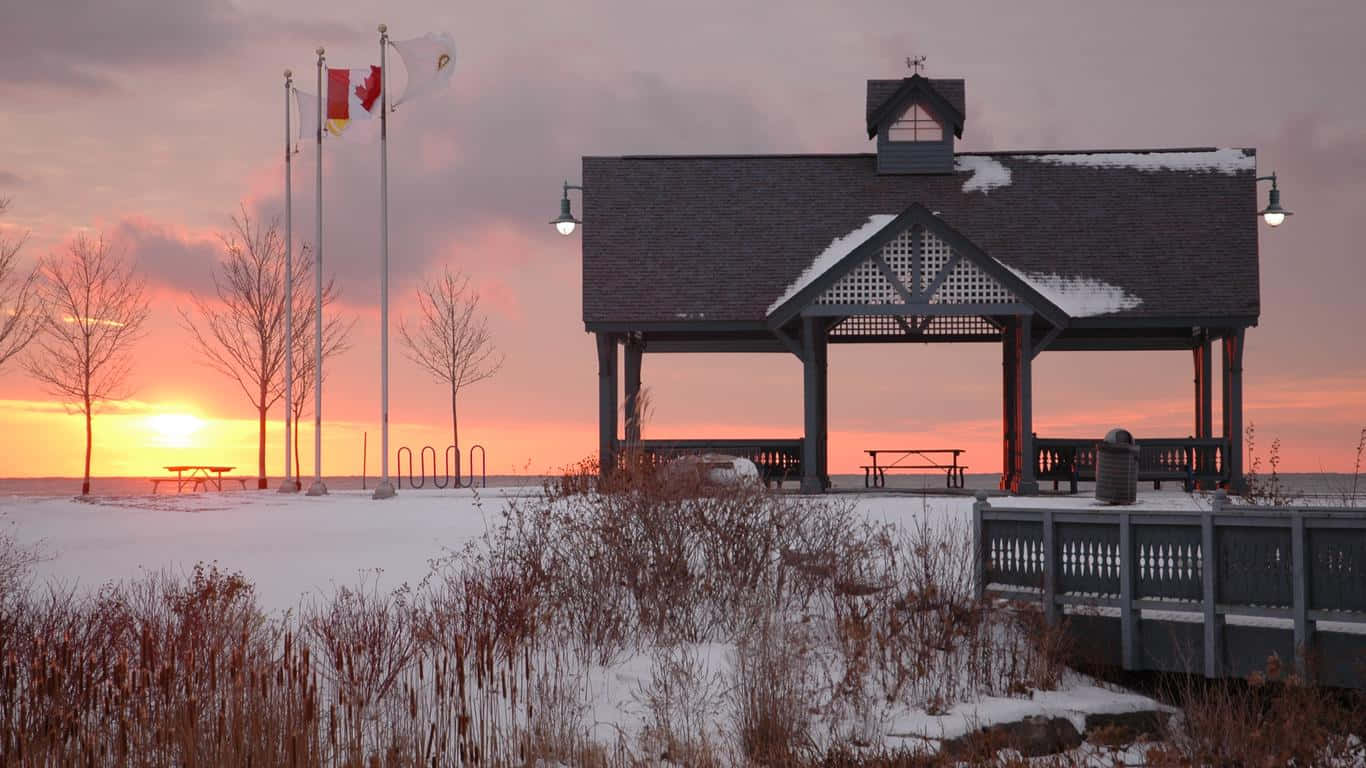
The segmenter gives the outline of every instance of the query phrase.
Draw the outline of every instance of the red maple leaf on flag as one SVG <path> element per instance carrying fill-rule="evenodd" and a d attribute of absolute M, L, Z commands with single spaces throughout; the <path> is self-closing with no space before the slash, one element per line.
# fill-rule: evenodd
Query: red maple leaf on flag
<path fill-rule="evenodd" d="M 354 93 L 364 109 L 368 112 L 373 112 L 372 107 L 380 95 L 381 87 L 381 71 L 379 66 L 371 66 L 369 76 L 355 88 Z"/>

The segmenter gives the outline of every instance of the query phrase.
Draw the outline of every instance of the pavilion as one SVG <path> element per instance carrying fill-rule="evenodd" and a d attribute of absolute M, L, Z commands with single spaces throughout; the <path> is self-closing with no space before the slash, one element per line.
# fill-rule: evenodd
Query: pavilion
<path fill-rule="evenodd" d="M 614 466 L 623 443 L 645 451 L 712 450 L 755 457 L 767 474 L 799 479 L 804 493 L 827 489 L 827 347 L 833 343 L 993 343 L 1001 346 L 1003 385 L 1003 489 L 1035 494 L 1041 480 L 1085 481 L 1094 471 L 1094 436 L 1040 437 L 1033 434 L 1032 362 L 1041 352 L 1087 350 L 1186 350 L 1194 362 L 1191 435 L 1157 439 L 1140 435 L 1140 478 L 1235 487 L 1242 481 L 1243 339 L 1260 315 L 1255 150 L 1213 148 L 955 153 L 965 122 L 964 81 L 915 76 L 868 82 L 865 122 L 877 152 L 865 154 L 583 157 L 583 323 L 598 340 L 600 455 L 604 471 Z M 790 353 L 803 361 L 804 429 L 801 440 L 705 441 L 642 440 L 638 399 L 645 353 Z M 1222 426 L 1212 424 L 1213 348 L 1221 348 Z M 624 347 L 624 435 L 618 425 L 619 347 Z"/>

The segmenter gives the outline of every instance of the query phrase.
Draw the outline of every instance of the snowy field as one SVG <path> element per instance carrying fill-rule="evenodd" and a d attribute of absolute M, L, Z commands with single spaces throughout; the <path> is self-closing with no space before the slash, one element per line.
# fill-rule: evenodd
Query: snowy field
<path fill-rule="evenodd" d="M 331 591 L 332 585 L 354 584 L 362 573 L 378 571 L 381 586 L 415 585 L 428 573 L 431 560 L 457 549 L 498 521 L 508 499 L 540 491 L 524 487 L 450 490 L 403 490 L 395 500 L 375 501 L 364 491 L 341 491 L 322 498 L 254 491 L 174 495 L 97 497 L 86 503 L 72 498 L 0 497 L 0 525 L 8 526 L 20 545 L 36 546 L 45 557 L 36 570 L 39 581 L 92 589 L 107 581 L 130 579 L 158 569 L 187 574 L 197 562 L 217 563 L 220 568 L 240 571 L 255 583 L 262 608 L 275 612 L 296 607 L 301 597 Z M 921 518 L 937 525 L 970 525 L 972 497 L 856 494 L 847 496 L 868 519 L 906 526 Z M 1208 499 L 1175 491 L 1142 493 L 1136 509 L 1195 509 L 1207 507 Z M 1097 504 L 1090 496 L 993 499 L 993 504 L 1085 508 Z"/>
<path fill-rule="evenodd" d="M 262 608 L 277 612 L 296 607 L 301 597 L 332 591 L 331 586 L 354 584 L 362 573 L 379 573 L 381 587 L 416 584 L 429 572 L 430 561 L 462 546 L 498 521 L 508 500 L 540 490 L 526 487 L 448 490 L 404 490 L 393 500 L 375 501 L 364 491 L 342 491 L 321 498 L 254 491 L 152 496 L 97 497 L 87 503 L 69 498 L 0 498 L 0 518 L 21 545 L 36 547 L 45 557 L 35 570 L 39 582 L 94 589 L 104 582 L 136 578 L 150 571 L 189 572 L 197 562 L 217 563 L 220 568 L 240 571 L 255 584 Z M 923 517 L 937 523 L 970 524 L 971 497 L 927 497 L 903 495 L 858 495 L 849 497 L 870 519 L 903 525 Z"/>
<path fill-rule="evenodd" d="M 356 584 L 361 577 L 377 578 L 380 588 L 419 583 L 429 572 L 431 561 L 458 549 L 498 522 L 509 500 L 538 491 L 523 487 L 478 490 L 404 490 L 396 500 L 376 502 L 365 492 L 342 491 L 326 497 L 286 496 L 269 491 L 96 498 L 86 503 L 70 498 L 7 498 L 0 501 L 0 521 L 22 546 L 38 548 L 44 558 L 35 569 L 39 584 L 51 583 L 83 590 L 161 570 L 187 574 L 199 561 L 242 572 L 256 587 L 259 605 L 274 614 L 296 608 L 310 596 L 329 597 L 335 586 Z M 987 698 L 959 703 L 942 716 L 906 710 L 885 713 L 881 726 L 886 745 L 899 746 L 958 736 L 971 728 L 1038 715 L 1069 717 L 1080 726 L 1087 713 L 1136 711 L 1156 706 L 1145 697 L 1104 687 L 1081 675 L 1067 674 L 1061 690 L 1023 698 Z M 581 697 L 591 709 L 590 721 L 623 733 L 636 733 L 645 715 L 640 693 L 651 684 L 652 662 L 648 654 L 631 656 L 607 668 L 597 668 L 582 681 Z M 908 527 L 923 519 L 933 526 L 971 526 L 972 497 L 858 494 L 844 497 L 867 519 Z M 688 650 L 709 674 L 725 678 L 734 664 L 734 646 L 706 644 Z M 1143 507 L 1178 509 L 1204 504 L 1206 500 L 1176 492 L 1144 495 Z M 1083 508 L 1096 503 L 1086 496 L 1040 500 L 992 499 L 998 504 Z"/>

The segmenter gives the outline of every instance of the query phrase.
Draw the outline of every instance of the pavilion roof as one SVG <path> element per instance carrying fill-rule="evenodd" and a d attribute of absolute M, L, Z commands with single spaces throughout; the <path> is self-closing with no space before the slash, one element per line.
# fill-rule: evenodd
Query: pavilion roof
<path fill-rule="evenodd" d="M 878 175 L 874 154 L 820 155 L 586 157 L 583 161 L 583 310 L 585 323 L 761 322 L 803 279 L 810 280 L 833 244 L 866 227 L 871 217 L 896 215 L 917 202 L 1021 278 L 1040 287 L 1082 285 L 1127 296 L 1113 312 L 1085 313 L 1087 319 L 1180 325 L 1254 324 L 1259 311 L 1255 162 L 1253 149 L 1203 149 L 1078 152 L 958 153 L 954 173 L 938 175 Z"/>

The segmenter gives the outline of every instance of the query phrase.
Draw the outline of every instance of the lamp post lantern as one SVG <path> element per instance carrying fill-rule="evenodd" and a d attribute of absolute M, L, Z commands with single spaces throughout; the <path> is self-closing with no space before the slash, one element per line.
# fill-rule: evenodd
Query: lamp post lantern
<path fill-rule="evenodd" d="M 1277 177 L 1274 172 L 1268 176 L 1257 177 L 1256 181 L 1270 181 L 1272 185 L 1269 194 L 1268 205 L 1258 213 L 1270 227 L 1279 227 L 1292 212 L 1283 208 L 1280 203 L 1280 194 L 1277 184 Z"/>
<path fill-rule="evenodd" d="M 568 193 L 572 189 L 582 192 L 583 186 L 571 185 L 565 180 L 563 187 L 563 194 L 560 204 L 560 213 L 558 217 L 550 222 L 561 235 L 569 236 L 573 233 L 581 222 L 572 215 L 571 204 Z"/>

